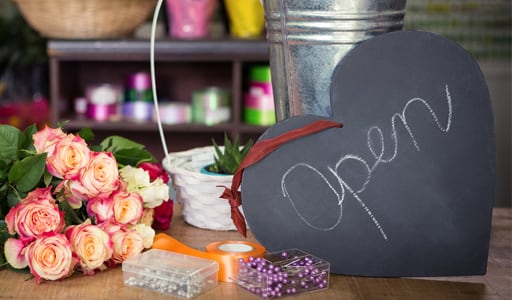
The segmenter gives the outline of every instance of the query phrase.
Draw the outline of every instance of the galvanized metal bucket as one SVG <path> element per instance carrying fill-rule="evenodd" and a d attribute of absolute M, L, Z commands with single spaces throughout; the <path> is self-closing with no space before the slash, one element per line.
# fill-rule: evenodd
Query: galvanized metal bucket
<path fill-rule="evenodd" d="M 270 46 L 270 64 L 277 120 L 281 120 L 291 116 L 309 114 L 324 116 L 331 116 L 330 99 L 330 87 L 332 72 L 346 53 L 359 43 L 378 34 L 402 29 L 405 12 L 406 0 L 263 0 L 268 41 Z"/>

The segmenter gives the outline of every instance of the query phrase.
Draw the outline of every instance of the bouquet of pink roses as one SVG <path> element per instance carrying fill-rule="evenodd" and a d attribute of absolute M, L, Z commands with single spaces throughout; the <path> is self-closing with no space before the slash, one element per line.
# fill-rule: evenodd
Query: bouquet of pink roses
<path fill-rule="evenodd" d="M 70 276 L 75 270 L 91 276 L 95 272 L 123 262 L 127 258 L 152 246 L 155 230 L 169 228 L 173 202 L 169 199 L 168 178 L 166 173 L 144 146 L 119 136 L 108 137 L 99 145 L 92 147 L 86 142 L 94 137 L 89 129 L 81 130 L 77 135 L 64 133 L 59 127 L 55 129 L 47 127 L 39 131 L 35 126 L 30 126 L 23 132 L 16 128 L 6 125 L 0 125 L 0 250 L 0 265 L 19 269 L 29 269 L 38 283 L 42 280 L 56 280 Z"/>

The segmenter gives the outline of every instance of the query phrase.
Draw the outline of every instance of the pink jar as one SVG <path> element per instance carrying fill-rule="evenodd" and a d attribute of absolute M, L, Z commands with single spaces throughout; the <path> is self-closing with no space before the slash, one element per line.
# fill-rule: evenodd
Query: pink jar
<path fill-rule="evenodd" d="M 178 38 L 187 38 L 189 39 L 206 37 L 208 34 L 212 16 L 217 6 L 218 0 L 167 0 L 167 11 L 169 19 L 169 32 L 171 37 Z"/>

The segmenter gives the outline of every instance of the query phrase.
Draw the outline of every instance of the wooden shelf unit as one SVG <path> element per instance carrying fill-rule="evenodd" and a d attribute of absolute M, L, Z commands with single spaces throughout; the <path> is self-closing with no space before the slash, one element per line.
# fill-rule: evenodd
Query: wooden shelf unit
<path fill-rule="evenodd" d="M 190 101 L 193 90 L 211 86 L 218 86 L 231 91 L 231 118 L 229 122 L 211 126 L 189 123 L 191 124 L 163 125 L 164 131 L 169 138 L 168 145 L 169 151 L 180 151 L 192 147 L 210 145 L 212 137 L 221 142 L 225 131 L 231 138 L 238 137 L 243 142 L 250 138 L 256 139 L 267 127 L 253 126 L 243 123 L 242 116 L 243 95 L 247 87 L 247 75 L 250 65 L 268 64 L 269 49 L 266 40 L 260 39 L 251 40 L 224 38 L 207 40 L 184 40 L 164 39 L 155 41 L 155 68 L 157 89 L 159 100 Z M 73 102 L 75 98 L 85 95 L 85 88 L 91 84 L 109 83 L 123 86 L 124 80 L 129 74 L 141 71 L 150 72 L 150 40 L 48 40 L 47 50 L 49 59 L 51 119 L 52 125 L 65 121 L 65 129 L 71 131 L 86 127 L 92 128 L 99 140 L 108 135 L 117 134 L 131 138 L 144 144 L 159 157 L 163 157 L 157 124 L 151 121 L 145 122 L 120 121 L 110 122 L 99 122 L 75 115 L 73 109 Z"/>

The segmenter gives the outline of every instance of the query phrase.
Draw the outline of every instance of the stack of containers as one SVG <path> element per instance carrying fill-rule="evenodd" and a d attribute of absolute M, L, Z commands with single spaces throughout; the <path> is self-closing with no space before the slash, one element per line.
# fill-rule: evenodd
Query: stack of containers
<path fill-rule="evenodd" d="M 86 87 L 86 107 L 85 111 L 87 118 L 97 121 L 110 121 L 118 119 L 118 107 L 121 100 L 121 87 L 116 85 L 106 83 L 104 84 L 95 84 Z"/>
<path fill-rule="evenodd" d="M 245 96 L 243 114 L 244 122 L 248 124 L 263 126 L 273 125 L 276 121 L 274 102 L 271 80 L 270 67 L 266 64 L 261 66 L 254 66 L 250 68 L 249 83 L 249 90 Z"/>
<path fill-rule="evenodd" d="M 127 78 L 125 84 L 123 111 L 123 117 L 128 120 L 135 121 L 146 121 L 152 119 L 153 111 L 153 99 L 151 85 L 150 74 L 143 72 L 137 72 L 139 73 L 130 74 Z"/>
<path fill-rule="evenodd" d="M 197 90 L 194 91 L 192 95 L 192 122 L 207 125 L 215 125 L 220 123 L 229 121 L 231 117 L 231 113 L 230 104 L 231 106 L 230 93 L 228 90 L 218 87 L 213 86 Z"/>

